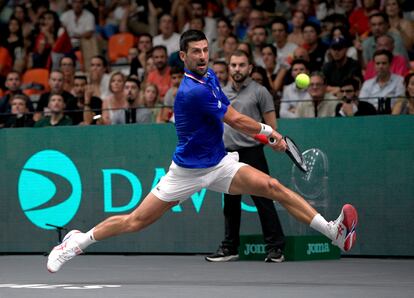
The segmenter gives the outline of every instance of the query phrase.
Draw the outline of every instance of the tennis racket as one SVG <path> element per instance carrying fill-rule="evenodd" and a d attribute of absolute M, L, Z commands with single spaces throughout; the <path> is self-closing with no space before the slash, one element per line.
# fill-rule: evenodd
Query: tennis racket
<path fill-rule="evenodd" d="M 287 136 L 282 137 L 285 141 L 287 145 L 286 153 L 289 157 L 300 170 L 306 173 L 308 169 L 304 160 L 301 152 L 297 146 L 292 139 Z M 257 141 L 258 141 L 263 144 L 273 144 L 277 141 L 273 138 L 268 138 L 264 135 L 263 134 L 259 134 L 254 137 Z"/>

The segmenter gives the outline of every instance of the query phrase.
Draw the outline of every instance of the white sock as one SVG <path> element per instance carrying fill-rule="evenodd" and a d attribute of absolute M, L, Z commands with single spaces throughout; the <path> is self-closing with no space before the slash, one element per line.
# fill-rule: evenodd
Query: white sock
<path fill-rule="evenodd" d="M 78 244 L 79 248 L 83 250 L 85 249 L 90 245 L 98 241 L 94 239 L 93 232 L 94 228 L 92 228 L 92 229 L 85 233 L 77 234 L 76 241 Z"/>
<path fill-rule="evenodd" d="M 310 227 L 316 230 L 324 235 L 329 238 L 332 239 L 332 235 L 329 223 L 318 213 L 312 220 L 310 224 Z"/>

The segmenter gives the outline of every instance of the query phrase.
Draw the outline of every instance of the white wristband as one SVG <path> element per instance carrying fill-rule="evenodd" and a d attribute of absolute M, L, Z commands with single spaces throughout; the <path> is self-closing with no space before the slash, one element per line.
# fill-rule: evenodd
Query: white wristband
<path fill-rule="evenodd" d="M 261 127 L 261 129 L 259 133 L 260 134 L 262 134 L 266 136 L 270 136 L 271 135 L 273 131 L 272 127 L 266 124 L 260 123 Z"/>

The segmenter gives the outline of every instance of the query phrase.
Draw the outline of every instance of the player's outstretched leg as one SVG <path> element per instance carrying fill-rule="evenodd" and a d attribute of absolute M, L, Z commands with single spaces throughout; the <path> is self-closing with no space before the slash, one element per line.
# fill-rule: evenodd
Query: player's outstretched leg
<path fill-rule="evenodd" d="M 154 194 L 150 193 L 136 209 L 132 213 L 125 215 L 121 215 L 109 217 L 87 233 L 83 233 L 77 230 L 70 231 L 64 238 L 61 244 L 54 247 L 48 257 L 47 268 L 49 272 L 54 273 L 58 271 L 65 263 L 81 253 L 91 244 L 97 241 L 125 233 L 134 232 L 138 231 L 153 223 L 158 219 L 168 210 L 178 202 L 166 202 L 157 198 Z"/>
<path fill-rule="evenodd" d="M 307 224 L 314 229 L 331 239 L 333 244 L 338 246 L 342 251 L 350 251 L 356 240 L 356 228 L 358 220 L 357 210 L 352 205 L 348 204 L 344 205 L 338 218 L 332 222 L 328 222 L 301 196 L 283 185 L 277 180 L 262 172 L 249 166 L 242 166 L 232 180 L 230 191 L 233 194 L 247 193 L 253 195 L 261 196 L 278 202 L 293 216 L 298 220 Z"/>

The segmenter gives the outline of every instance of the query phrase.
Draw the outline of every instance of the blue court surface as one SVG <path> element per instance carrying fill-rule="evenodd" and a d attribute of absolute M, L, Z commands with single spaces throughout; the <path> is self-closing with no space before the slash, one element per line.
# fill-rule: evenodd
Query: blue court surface
<path fill-rule="evenodd" d="M 46 257 L 39 255 L 0 255 L 0 298 L 19 297 L 56 297 L 60 298 L 73 297 L 197 297 L 239 297 L 305 297 L 309 298 L 324 297 L 372 297 L 379 298 L 414 297 L 414 259 L 398 259 L 344 258 L 340 260 L 285 262 L 280 264 L 255 261 L 242 261 L 226 263 L 207 263 L 202 255 L 135 255 L 131 256 L 115 255 L 85 255 L 77 257 L 65 265 L 59 273 L 51 274 L 46 270 Z"/>

